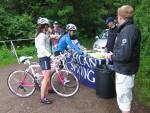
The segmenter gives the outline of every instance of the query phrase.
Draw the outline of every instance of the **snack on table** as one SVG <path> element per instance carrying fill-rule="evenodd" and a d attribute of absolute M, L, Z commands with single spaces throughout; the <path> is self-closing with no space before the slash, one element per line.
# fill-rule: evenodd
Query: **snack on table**
<path fill-rule="evenodd" d="M 95 58 L 102 59 L 104 59 L 105 58 L 104 53 L 105 52 L 94 52 L 92 53 L 88 53 L 89 55 Z"/>

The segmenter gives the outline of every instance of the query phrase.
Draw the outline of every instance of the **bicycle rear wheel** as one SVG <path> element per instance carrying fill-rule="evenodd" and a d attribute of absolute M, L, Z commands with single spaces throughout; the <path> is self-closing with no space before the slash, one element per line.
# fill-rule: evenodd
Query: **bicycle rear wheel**
<path fill-rule="evenodd" d="M 59 71 L 54 73 L 51 78 L 51 85 L 54 91 L 59 95 L 64 97 L 68 97 L 72 96 L 78 91 L 79 87 L 79 82 L 76 76 L 71 72 L 67 70 L 62 70 L 64 69 L 60 70 Z"/>
<path fill-rule="evenodd" d="M 35 92 L 35 86 L 34 79 L 32 75 L 24 71 L 20 70 L 19 71 L 15 71 L 9 74 L 11 75 L 8 76 L 7 83 L 8 87 L 12 93 L 16 95 L 16 96 L 23 97 L 27 97 L 31 95 Z"/>

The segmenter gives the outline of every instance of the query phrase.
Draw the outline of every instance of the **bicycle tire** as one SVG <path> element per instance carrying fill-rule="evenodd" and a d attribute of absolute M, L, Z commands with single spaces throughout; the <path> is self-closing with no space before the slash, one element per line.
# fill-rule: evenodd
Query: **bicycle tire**
<path fill-rule="evenodd" d="M 35 84 L 34 80 L 35 81 L 33 76 L 29 73 L 21 70 L 17 70 L 19 71 L 14 71 L 10 73 L 7 79 L 7 83 L 8 87 L 13 94 L 19 97 L 28 97 L 32 95 L 35 91 L 36 87 L 35 89 Z"/>
<path fill-rule="evenodd" d="M 61 69 L 63 70 L 59 70 L 59 71 L 54 73 L 51 78 L 51 86 L 54 91 L 59 95 L 63 97 L 69 97 L 74 95 L 79 89 L 79 82 L 76 76 L 71 72 L 67 70 Z M 60 79 L 61 76 L 61 81 Z M 63 79 L 63 83 L 62 81 Z"/>

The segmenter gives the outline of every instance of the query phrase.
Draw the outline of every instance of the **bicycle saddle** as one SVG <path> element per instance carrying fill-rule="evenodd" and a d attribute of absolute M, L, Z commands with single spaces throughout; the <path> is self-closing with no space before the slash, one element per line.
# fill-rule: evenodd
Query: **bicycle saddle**
<path fill-rule="evenodd" d="M 27 60 L 30 59 L 34 58 L 31 56 L 21 56 L 19 59 L 20 62 L 23 63 Z"/>

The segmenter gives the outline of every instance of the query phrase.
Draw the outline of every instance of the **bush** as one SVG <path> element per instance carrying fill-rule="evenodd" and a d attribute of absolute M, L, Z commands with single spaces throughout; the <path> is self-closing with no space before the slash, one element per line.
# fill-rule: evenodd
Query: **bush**
<path fill-rule="evenodd" d="M 136 86 L 135 89 L 136 93 L 135 91 L 136 94 L 134 95 L 137 95 L 139 101 L 149 106 L 150 106 L 150 75 L 149 77 L 150 71 L 150 57 L 148 56 L 146 56 L 142 55 L 141 57 L 141 61 L 140 68 L 137 74 L 135 82 Z"/>
<path fill-rule="evenodd" d="M 35 32 L 35 24 L 32 23 L 32 17 L 26 14 L 22 14 L 24 15 L 18 16 L 18 15 L 11 17 L 13 18 L 9 18 L 10 20 L 10 26 L 8 28 L 8 34 L 10 38 L 15 38 L 13 39 L 22 38 L 29 38 L 34 36 Z"/>
<path fill-rule="evenodd" d="M 26 46 L 22 46 L 24 47 L 18 48 L 17 52 L 19 57 L 20 56 L 31 56 L 35 57 L 36 55 L 36 48 L 32 46 L 28 47 Z"/>
<path fill-rule="evenodd" d="M 34 36 L 35 32 L 36 24 L 33 23 L 32 20 L 33 22 L 33 17 L 30 16 L 26 14 L 18 15 L 14 15 L 16 16 L 6 13 L 1 7 L 0 10 L 0 21 L 1 21 L 0 25 L 1 29 L 0 30 L 2 38 L 1 40 L 13 39 L 24 38 L 29 38 Z"/>
<path fill-rule="evenodd" d="M 80 37 L 79 40 L 80 44 L 84 46 L 84 47 L 88 49 L 92 49 L 93 47 L 93 45 L 96 40 L 97 39 L 92 38 L 88 37 L 90 38 L 86 37 L 87 38 Z"/>
<path fill-rule="evenodd" d="M 140 4 L 137 7 L 136 5 L 135 19 L 137 24 L 141 30 L 142 37 L 141 40 L 141 59 L 140 68 L 138 74 L 137 74 L 135 92 L 138 97 L 138 100 L 143 103 L 150 106 L 150 51 L 149 47 L 150 43 L 150 28 L 148 24 L 149 22 L 150 24 L 150 16 L 149 12 L 150 8 L 149 6 L 150 4 L 149 0 L 142 0 Z"/>

